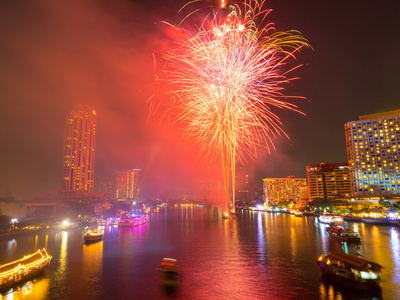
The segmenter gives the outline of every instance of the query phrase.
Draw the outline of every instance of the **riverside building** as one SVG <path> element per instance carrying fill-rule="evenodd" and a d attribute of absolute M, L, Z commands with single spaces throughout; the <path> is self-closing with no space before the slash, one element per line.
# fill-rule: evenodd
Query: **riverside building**
<path fill-rule="evenodd" d="M 306 178 L 296 178 L 293 176 L 289 176 L 286 178 L 267 178 L 263 179 L 263 185 L 265 198 L 265 202 L 272 204 L 276 204 L 280 202 L 289 201 L 296 201 L 300 198 L 302 186 L 303 187 L 308 184 Z"/>
<path fill-rule="evenodd" d="M 345 124 L 347 153 L 350 170 L 352 196 L 357 197 L 390 197 L 400 196 L 400 181 L 399 164 L 400 142 L 400 110 L 360 116 L 358 121 L 352 121 Z"/>
<path fill-rule="evenodd" d="M 66 124 L 66 129 L 64 143 L 63 166 L 63 190 L 83 190 L 89 192 L 93 192 L 94 171 L 95 157 L 96 127 L 97 116 L 93 109 L 86 105 L 77 105 L 68 116 Z"/>
<path fill-rule="evenodd" d="M 317 199 L 333 200 L 338 199 L 345 199 L 351 197 L 351 186 L 349 169 L 348 162 L 342 163 L 325 163 L 315 164 L 307 166 L 307 173 L 309 197 L 310 201 Z"/>

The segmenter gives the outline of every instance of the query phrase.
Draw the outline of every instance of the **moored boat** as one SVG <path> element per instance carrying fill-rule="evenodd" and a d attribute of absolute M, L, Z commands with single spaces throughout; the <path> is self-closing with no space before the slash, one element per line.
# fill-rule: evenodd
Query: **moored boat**
<path fill-rule="evenodd" d="M 103 232 L 99 229 L 95 230 L 89 230 L 84 233 L 84 240 L 87 242 L 92 242 L 101 240 L 103 236 Z"/>
<path fill-rule="evenodd" d="M 47 252 L 45 248 L 43 248 L 34 253 L 30 255 L 25 256 L 20 259 L 0 266 L 0 290 L 4 291 L 9 288 L 15 284 L 25 281 L 39 274 L 43 271 L 50 265 L 52 258 Z"/>
<path fill-rule="evenodd" d="M 374 225 L 394 226 L 400 226 L 400 219 L 386 218 L 385 217 L 381 218 L 365 217 L 366 218 L 361 218 L 361 220 L 362 222 Z"/>
<path fill-rule="evenodd" d="M 353 216 L 345 216 L 343 217 L 344 221 L 349 222 L 362 222 L 362 221 L 361 217 Z"/>
<path fill-rule="evenodd" d="M 348 242 L 360 242 L 360 237 L 358 233 L 350 231 L 338 226 L 329 226 L 331 227 L 327 227 L 326 230 L 331 237 L 335 238 Z"/>
<path fill-rule="evenodd" d="M 299 211 L 295 211 L 294 215 L 297 217 L 303 217 L 303 213 Z"/>
<path fill-rule="evenodd" d="M 342 218 L 338 216 L 330 215 L 320 215 L 318 219 L 319 221 L 320 222 L 325 224 L 338 223 L 343 222 L 343 218 Z"/>
<path fill-rule="evenodd" d="M 366 292 L 373 291 L 379 288 L 379 283 L 381 275 L 382 266 L 376 263 L 355 256 L 342 253 L 330 253 L 327 255 L 321 255 L 318 260 L 318 264 L 325 278 L 341 285 L 344 287 Z"/>
<path fill-rule="evenodd" d="M 146 215 L 141 215 L 143 216 L 124 218 L 120 218 L 118 221 L 118 226 L 123 227 L 136 226 L 144 224 L 148 222 L 148 216 Z"/>

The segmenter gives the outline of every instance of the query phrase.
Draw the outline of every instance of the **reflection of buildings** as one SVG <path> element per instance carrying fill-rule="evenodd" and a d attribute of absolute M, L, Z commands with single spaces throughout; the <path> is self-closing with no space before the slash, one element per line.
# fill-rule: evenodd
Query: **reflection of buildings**
<path fill-rule="evenodd" d="M 243 201 L 247 203 L 255 199 L 254 181 L 254 172 L 250 166 L 236 165 L 235 182 L 235 197 L 236 201 Z"/>
<path fill-rule="evenodd" d="M 267 178 L 263 179 L 264 183 L 264 188 L 265 202 L 273 203 L 277 203 L 285 201 L 297 201 L 300 197 L 300 188 L 306 186 L 306 178 L 296 178 L 293 176 L 289 176 L 286 178 Z"/>
<path fill-rule="evenodd" d="M 77 105 L 74 109 L 68 116 L 64 143 L 63 166 L 63 190 L 85 190 L 89 192 L 93 192 L 94 167 L 95 159 L 96 122 L 96 112 L 87 105 Z"/>
<path fill-rule="evenodd" d="M 139 187 L 139 183 L 141 170 L 139 169 L 133 169 L 125 171 L 116 171 L 115 175 L 116 181 L 115 185 L 116 195 L 116 199 L 119 201 L 134 200 L 138 200 L 139 191 L 140 191 Z"/>
<path fill-rule="evenodd" d="M 351 195 L 350 179 L 348 163 L 322 163 L 307 166 L 307 173 L 309 192 L 309 197 L 310 201 L 317 199 L 342 199 L 349 198 Z"/>
<path fill-rule="evenodd" d="M 358 121 L 352 121 L 345 124 L 347 152 L 350 170 L 351 186 L 352 196 L 365 197 L 383 197 L 400 196 L 400 190 L 399 156 L 400 148 L 400 110 L 396 110 L 387 112 L 360 116 Z"/>

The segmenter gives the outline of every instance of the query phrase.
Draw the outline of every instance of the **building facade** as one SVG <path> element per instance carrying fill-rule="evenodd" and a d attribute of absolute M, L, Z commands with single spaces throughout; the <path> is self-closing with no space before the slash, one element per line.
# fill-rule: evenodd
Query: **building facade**
<path fill-rule="evenodd" d="M 351 189 L 353 197 L 396 197 L 400 196 L 400 181 L 399 164 L 400 142 L 400 110 L 396 110 L 387 112 L 360 116 L 358 121 L 349 122 L 345 124 L 346 143 L 348 160 L 350 169 Z"/>
<path fill-rule="evenodd" d="M 115 182 L 116 199 L 119 201 L 134 200 L 134 201 L 138 200 L 139 193 L 140 187 L 139 183 L 141 170 L 139 169 L 131 169 L 124 171 L 116 171 L 115 176 L 116 181 Z"/>
<path fill-rule="evenodd" d="M 255 199 L 254 177 L 254 173 L 253 169 L 251 165 L 242 165 L 238 164 L 236 167 L 235 182 L 235 197 L 236 201 L 240 202 L 247 203 Z"/>
<path fill-rule="evenodd" d="M 351 197 L 351 185 L 349 167 L 347 161 L 342 163 L 327 163 L 315 164 L 307 166 L 307 173 L 309 197 L 310 201 L 317 199 L 333 200 L 338 199 L 345 199 Z"/>
<path fill-rule="evenodd" d="M 68 116 L 66 124 L 66 129 L 64 142 L 63 165 L 63 190 L 84 190 L 93 193 L 95 154 L 96 130 L 96 125 L 97 117 L 95 111 L 87 105 L 77 105 Z"/>
<path fill-rule="evenodd" d="M 300 198 L 301 192 L 301 187 L 307 185 L 307 181 L 306 178 L 295 178 L 294 176 L 290 176 L 286 178 L 267 178 L 263 179 L 263 184 L 265 199 L 264 201 L 271 204 L 276 204 L 280 202 L 287 201 L 291 201 L 295 202 Z"/>

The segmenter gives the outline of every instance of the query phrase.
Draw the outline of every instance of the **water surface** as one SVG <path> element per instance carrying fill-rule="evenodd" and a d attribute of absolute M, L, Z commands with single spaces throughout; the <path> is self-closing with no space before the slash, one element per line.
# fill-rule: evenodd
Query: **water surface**
<path fill-rule="evenodd" d="M 0 237 L 0 264 L 5 263 L 45 247 L 53 257 L 53 262 L 43 275 L 4 295 L 0 299 L 211 299 L 397 299 L 400 288 L 400 253 L 399 228 L 370 225 L 358 223 L 344 223 L 347 227 L 360 233 L 362 240 L 360 244 L 349 244 L 331 239 L 325 231 L 325 226 L 312 217 L 299 218 L 292 215 L 245 211 L 239 212 L 236 220 L 223 220 L 219 208 L 177 207 L 152 214 L 149 223 L 136 227 L 121 228 L 110 226 L 101 228 L 105 231 L 103 241 L 90 244 L 82 243 L 83 229 L 63 231 L 51 231 L 14 237 L 6 236 Z M 343 251 L 350 254 L 361 256 L 384 266 L 381 283 L 382 296 L 360 295 L 323 282 L 316 261 L 319 255 L 333 251 Z M 156 269 L 164 257 L 176 258 L 182 271 L 180 286 L 176 291 L 167 291 L 160 286 Z"/>

